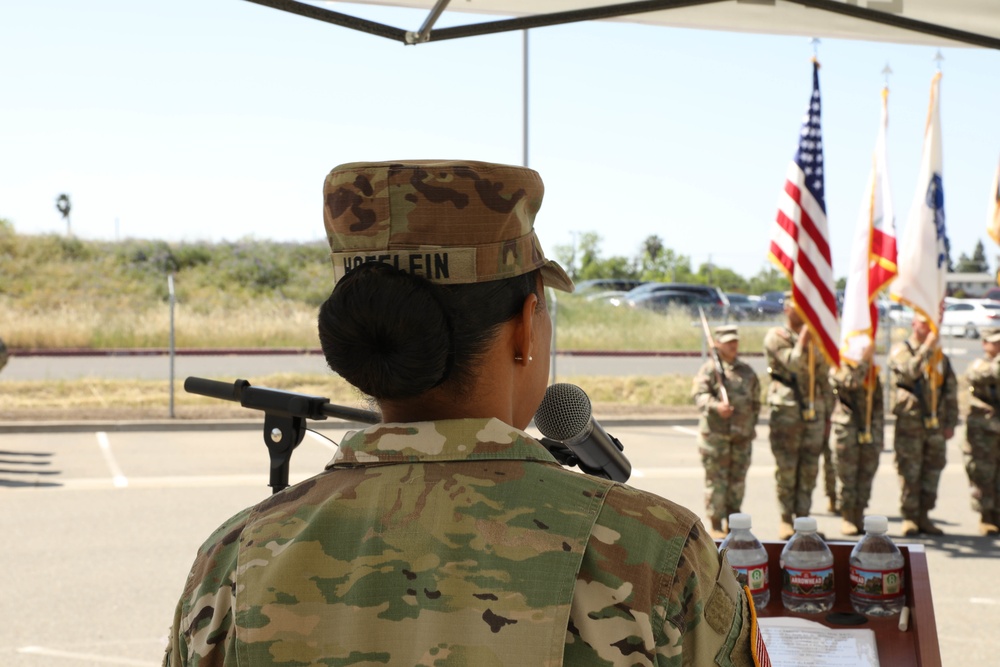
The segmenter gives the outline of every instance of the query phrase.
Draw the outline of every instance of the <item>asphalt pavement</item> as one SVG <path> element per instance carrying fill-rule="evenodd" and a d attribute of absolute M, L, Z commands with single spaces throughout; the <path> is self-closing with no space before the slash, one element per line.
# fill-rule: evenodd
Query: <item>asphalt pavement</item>
<path fill-rule="evenodd" d="M 86 431 L 42 434 L 4 434 L 0 446 L 0 500 L 7 543 L 2 551 L 4 589 L 0 604 L 0 665 L 17 667 L 104 667 L 112 665 L 158 666 L 172 613 L 197 546 L 227 517 L 267 496 L 268 458 L 259 432 L 217 430 L 168 433 L 153 429 L 129 432 Z M 958 448 L 961 432 L 950 443 L 939 506 L 931 515 L 948 534 L 939 538 L 907 538 L 905 542 L 923 544 L 927 551 L 937 627 L 944 665 L 995 664 L 1000 651 L 1000 540 L 978 537 Z M 702 514 L 703 474 L 693 428 L 684 424 L 610 425 L 607 430 L 622 441 L 634 468 L 630 484 L 669 498 Z M 743 509 L 752 513 L 755 531 L 762 540 L 775 539 L 779 519 L 774 490 L 774 467 L 765 427 L 758 430 Z M 890 452 L 884 452 L 876 480 L 871 511 L 889 515 L 891 536 L 899 539 L 898 490 Z M 290 476 L 293 483 L 319 472 L 335 451 L 333 443 L 309 433 L 293 456 Z M 839 519 L 826 513 L 823 492 L 818 488 L 812 504 L 821 529 L 832 539 L 838 538 Z M 318 432 L 338 441 L 345 428 L 323 422 Z"/>

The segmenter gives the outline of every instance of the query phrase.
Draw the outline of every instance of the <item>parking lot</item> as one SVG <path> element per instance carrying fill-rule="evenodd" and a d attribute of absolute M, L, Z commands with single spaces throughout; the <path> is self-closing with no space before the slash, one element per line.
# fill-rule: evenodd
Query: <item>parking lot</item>
<path fill-rule="evenodd" d="M 0 455 L 0 500 L 7 543 L 3 551 L 4 591 L 0 598 L 0 663 L 19 667 L 152 666 L 159 664 L 172 612 L 196 548 L 216 526 L 236 511 L 267 496 L 268 458 L 258 430 L 98 432 L 83 430 L 69 433 L 4 434 Z M 932 513 L 948 534 L 944 538 L 909 540 L 926 544 L 944 665 L 994 664 L 1000 645 L 995 629 L 1000 621 L 1000 542 L 975 535 L 976 517 L 969 508 L 965 476 L 957 446 L 961 433 L 952 441 L 938 509 Z M 631 483 L 702 512 L 702 470 L 695 443 L 693 422 L 659 422 L 605 423 L 606 428 L 623 442 L 634 469 Z M 773 540 L 779 516 L 774 498 L 773 459 L 768 448 L 766 428 L 760 428 L 743 509 L 752 513 L 758 537 Z M 321 470 L 334 451 L 332 443 L 310 432 L 293 456 L 291 478 L 294 483 Z M 885 452 L 877 480 L 871 509 L 890 516 L 890 533 L 898 535 L 897 487 L 890 452 Z M 825 513 L 825 499 L 818 488 L 813 511 L 830 539 L 838 537 L 839 519 Z M 325 424 L 321 433 L 338 440 L 345 430 L 337 424 Z"/>

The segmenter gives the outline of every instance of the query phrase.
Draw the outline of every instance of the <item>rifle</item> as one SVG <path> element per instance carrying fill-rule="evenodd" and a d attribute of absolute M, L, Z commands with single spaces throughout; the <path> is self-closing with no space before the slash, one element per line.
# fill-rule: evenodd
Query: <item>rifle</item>
<path fill-rule="evenodd" d="M 712 335 L 705 315 L 701 306 L 698 307 L 703 330 L 707 345 L 711 351 L 714 364 L 715 372 L 719 386 L 720 400 L 725 403 L 729 403 L 728 394 L 725 387 L 725 373 L 723 364 Z"/>

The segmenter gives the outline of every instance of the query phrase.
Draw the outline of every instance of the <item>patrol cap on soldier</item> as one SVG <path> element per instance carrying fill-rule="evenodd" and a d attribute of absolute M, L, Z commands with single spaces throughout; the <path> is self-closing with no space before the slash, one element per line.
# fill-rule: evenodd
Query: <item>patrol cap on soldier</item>
<path fill-rule="evenodd" d="M 1000 328 L 983 328 L 981 331 L 982 339 L 984 342 L 995 343 L 1000 343 Z"/>
<path fill-rule="evenodd" d="M 544 189 L 539 173 L 524 167 L 473 161 L 415 160 L 408 161 L 349 163 L 338 166 L 329 173 L 324 184 L 324 220 L 337 282 L 350 270 L 367 262 L 381 262 L 441 284 L 464 284 L 506 279 L 540 269 L 544 285 L 569 292 L 574 290 L 573 282 L 558 264 L 546 259 L 533 228 L 534 218 L 541 205 Z"/>
<path fill-rule="evenodd" d="M 724 326 L 719 326 L 714 329 L 715 339 L 717 343 L 726 343 L 735 340 L 739 341 L 738 327 L 734 325 L 722 325 Z"/>

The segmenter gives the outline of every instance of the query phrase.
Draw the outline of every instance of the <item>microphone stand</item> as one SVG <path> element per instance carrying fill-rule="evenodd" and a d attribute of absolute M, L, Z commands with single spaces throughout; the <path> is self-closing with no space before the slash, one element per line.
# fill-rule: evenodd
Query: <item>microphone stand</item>
<path fill-rule="evenodd" d="M 330 417 L 366 424 L 377 424 L 382 418 L 376 412 L 331 404 L 328 398 L 254 386 L 242 378 L 230 383 L 192 376 L 185 379 L 184 389 L 189 393 L 240 403 L 243 407 L 264 411 L 263 439 L 268 449 L 270 461 L 269 485 L 274 495 L 288 486 L 290 461 L 293 450 L 303 441 L 306 430 L 306 419 L 324 420 Z M 607 434 L 617 451 L 611 453 L 612 459 L 602 463 L 603 452 L 593 452 L 585 447 L 577 451 L 563 442 L 542 436 L 539 441 L 561 465 L 578 468 L 586 474 L 622 482 L 627 481 L 631 467 L 624 455 L 621 441 Z"/>
<path fill-rule="evenodd" d="M 303 440 L 306 430 L 306 419 L 325 420 L 328 416 L 368 424 L 380 422 L 379 414 L 370 411 L 334 405 L 327 398 L 253 386 L 246 380 L 238 379 L 233 384 L 192 376 L 185 379 L 184 388 L 187 392 L 240 403 L 243 407 L 265 411 L 263 435 L 270 457 L 269 485 L 272 489 L 272 494 L 277 493 L 288 486 L 291 453 Z"/>

